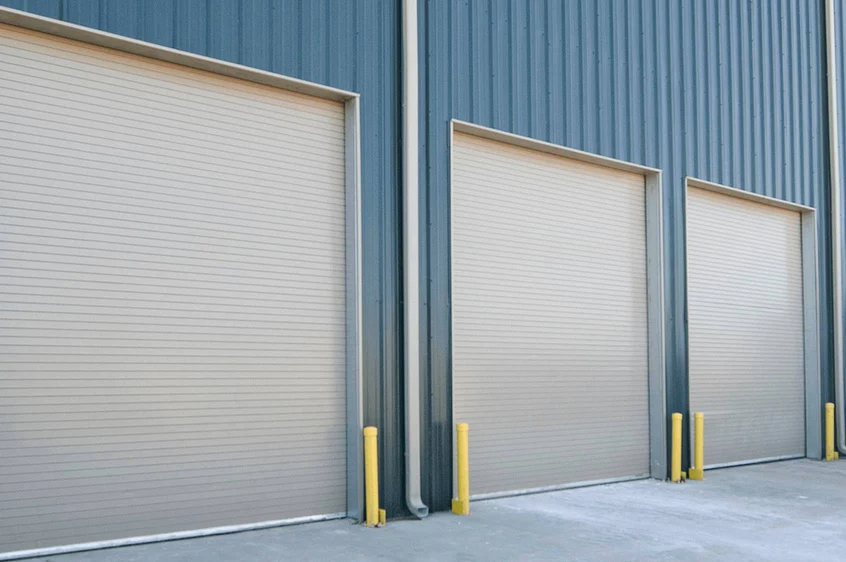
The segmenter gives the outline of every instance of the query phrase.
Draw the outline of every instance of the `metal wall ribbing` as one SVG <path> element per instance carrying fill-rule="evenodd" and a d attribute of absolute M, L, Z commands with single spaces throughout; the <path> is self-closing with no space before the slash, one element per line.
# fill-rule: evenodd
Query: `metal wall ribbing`
<path fill-rule="evenodd" d="M 353 3 L 329 0 L 101 0 L 97 2 L 66 0 L 0 0 L 1 5 L 101 30 L 360 93 L 361 103 L 364 382 L 364 423 L 379 427 L 381 502 L 391 517 L 405 514 L 404 487 L 401 294 L 399 136 L 400 124 L 399 83 L 399 4 L 391 0 L 359 0 Z"/>
<path fill-rule="evenodd" d="M 449 119 L 455 118 L 660 169 L 664 171 L 667 410 L 687 412 L 687 371 L 683 200 L 684 176 L 688 175 L 811 206 L 819 209 L 821 346 L 824 400 L 831 398 L 830 292 L 826 144 L 825 68 L 822 1 L 646 0 L 519 1 L 493 0 L 450 2 L 421 0 L 421 215 L 423 252 L 421 333 L 429 336 L 422 348 L 424 411 L 430 431 L 424 443 L 424 499 L 434 509 L 447 509 L 451 485 L 451 427 L 449 251 Z"/>

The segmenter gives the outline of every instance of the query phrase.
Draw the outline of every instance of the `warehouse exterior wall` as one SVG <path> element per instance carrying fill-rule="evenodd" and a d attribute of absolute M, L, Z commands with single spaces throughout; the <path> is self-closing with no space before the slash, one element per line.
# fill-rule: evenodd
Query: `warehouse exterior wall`
<path fill-rule="evenodd" d="M 466 0 L 460 1 L 420 0 L 421 182 L 422 265 L 421 270 L 422 335 L 423 410 L 429 431 L 424 441 L 424 499 L 433 510 L 449 508 L 452 451 L 449 263 L 449 120 L 454 118 L 663 170 L 664 181 L 667 410 L 688 413 L 684 240 L 684 179 L 687 175 L 814 207 L 819 211 L 821 347 L 824 401 L 832 398 L 829 222 L 823 1 L 809 0 L 790 2 L 715 0 L 586 0 L 572 1 Z"/>
<path fill-rule="evenodd" d="M 359 0 L 354 3 L 327 0 L 147 0 L 0 0 L 1 5 L 153 43 L 356 92 L 361 94 L 363 322 L 364 424 L 379 427 L 381 502 L 392 517 L 405 513 L 404 487 L 402 349 L 400 229 L 400 177 L 399 4 L 392 0 Z"/>
<path fill-rule="evenodd" d="M 423 500 L 433 510 L 448 509 L 452 486 L 452 451 L 449 257 L 449 121 L 454 118 L 663 170 L 664 181 L 667 410 L 687 412 L 687 338 L 684 278 L 684 177 L 689 175 L 817 208 L 819 229 L 821 365 L 824 400 L 832 400 L 829 213 L 823 6 L 822 0 L 569 0 L 419 0 L 420 84 L 421 363 Z M 361 93 L 364 323 L 364 422 L 379 427 L 381 500 L 391 518 L 405 514 L 404 485 L 400 148 L 401 50 L 399 1 L 393 0 L 97 0 L 0 0 L 0 4 L 77 24 Z M 840 58 L 841 139 L 846 128 L 846 56 Z M 837 17 L 840 51 L 846 42 L 846 10 Z M 846 143 L 841 145 L 846 170 Z"/>

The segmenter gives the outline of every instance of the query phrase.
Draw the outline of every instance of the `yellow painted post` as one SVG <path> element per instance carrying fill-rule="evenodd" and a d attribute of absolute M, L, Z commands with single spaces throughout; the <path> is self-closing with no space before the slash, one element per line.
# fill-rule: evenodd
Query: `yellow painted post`
<path fill-rule="evenodd" d="M 689 471 L 689 478 L 693 480 L 703 480 L 704 476 L 704 414 L 700 412 L 694 413 L 694 464 Z"/>
<path fill-rule="evenodd" d="M 839 454 L 835 449 L 834 443 L 835 439 L 834 428 L 834 423 L 835 405 L 832 403 L 826 403 L 825 408 L 826 436 L 825 434 L 826 446 L 826 453 L 825 457 L 826 461 L 831 461 L 839 459 Z"/>
<path fill-rule="evenodd" d="M 369 426 L 364 428 L 365 484 L 366 516 L 366 525 L 372 527 L 378 525 L 380 521 L 378 489 L 378 469 L 377 436 L 378 432 L 376 427 Z"/>
<path fill-rule="evenodd" d="M 682 482 L 681 472 L 682 444 L 682 421 L 683 417 L 681 413 L 672 413 L 672 434 L 671 469 L 671 482 Z"/>
<path fill-rule="evenodd" d="M 458 499 L 452 499 L 452 513 L 459 515 L 469 515 L 470 509 L 469 478 L 469 441 L 468 439 L 469 427 L 468 423 L 460 423 L 456 425 L 457 450 Z"/>

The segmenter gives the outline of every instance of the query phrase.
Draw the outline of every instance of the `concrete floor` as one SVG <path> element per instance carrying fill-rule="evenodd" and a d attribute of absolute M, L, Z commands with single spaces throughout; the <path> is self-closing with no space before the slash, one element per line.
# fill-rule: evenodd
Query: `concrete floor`
<path fill-rule="evenodd" d="M 535 561 L 626 562 L 765 561 L 842 560 L 846 551 L 846 461 L 828 463 L 801 460 L 709 471 L 705 481 L 676 485 L 652 481 L 640 481 L 473 503 L 469 518 L 438 513 L 423 521 L 396 521 L 381 529 L 370 529 L 339 521 L 50 557 L 50 562 L 271 562 L 341 560 L 352 561 Z"/>

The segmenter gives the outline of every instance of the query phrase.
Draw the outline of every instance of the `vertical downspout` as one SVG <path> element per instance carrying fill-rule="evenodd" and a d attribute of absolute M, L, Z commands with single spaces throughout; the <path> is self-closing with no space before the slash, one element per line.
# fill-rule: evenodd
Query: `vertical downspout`
<path fill-rule="evenodd" d="M 428 507 L 422 503 L 421 495 L 419 363 L 419 268 L 418 199 L 419 195 L 418 150 L 418 89 L 417 0 L 402 0 L 403 80 L 402 108 L 403 216 L 404 284 L 404 329 L 405 447 L 406 503 L 409 510 L 415 517 L 422 518 L 428 516 Z"/>
<path fill-rule="evenodd" d="M 838 103 L 836 64 L 835 9 L 834 0 L 826 0 L 825 4 L 828 111 L 831 211 L 833 299 L 834 359 L 835 397 L 837 424 L 837 450 L 846 456 L 846 395 L 844 395 L 843 349 L 842 256 L 842 223 L 841 204 Z"/>

